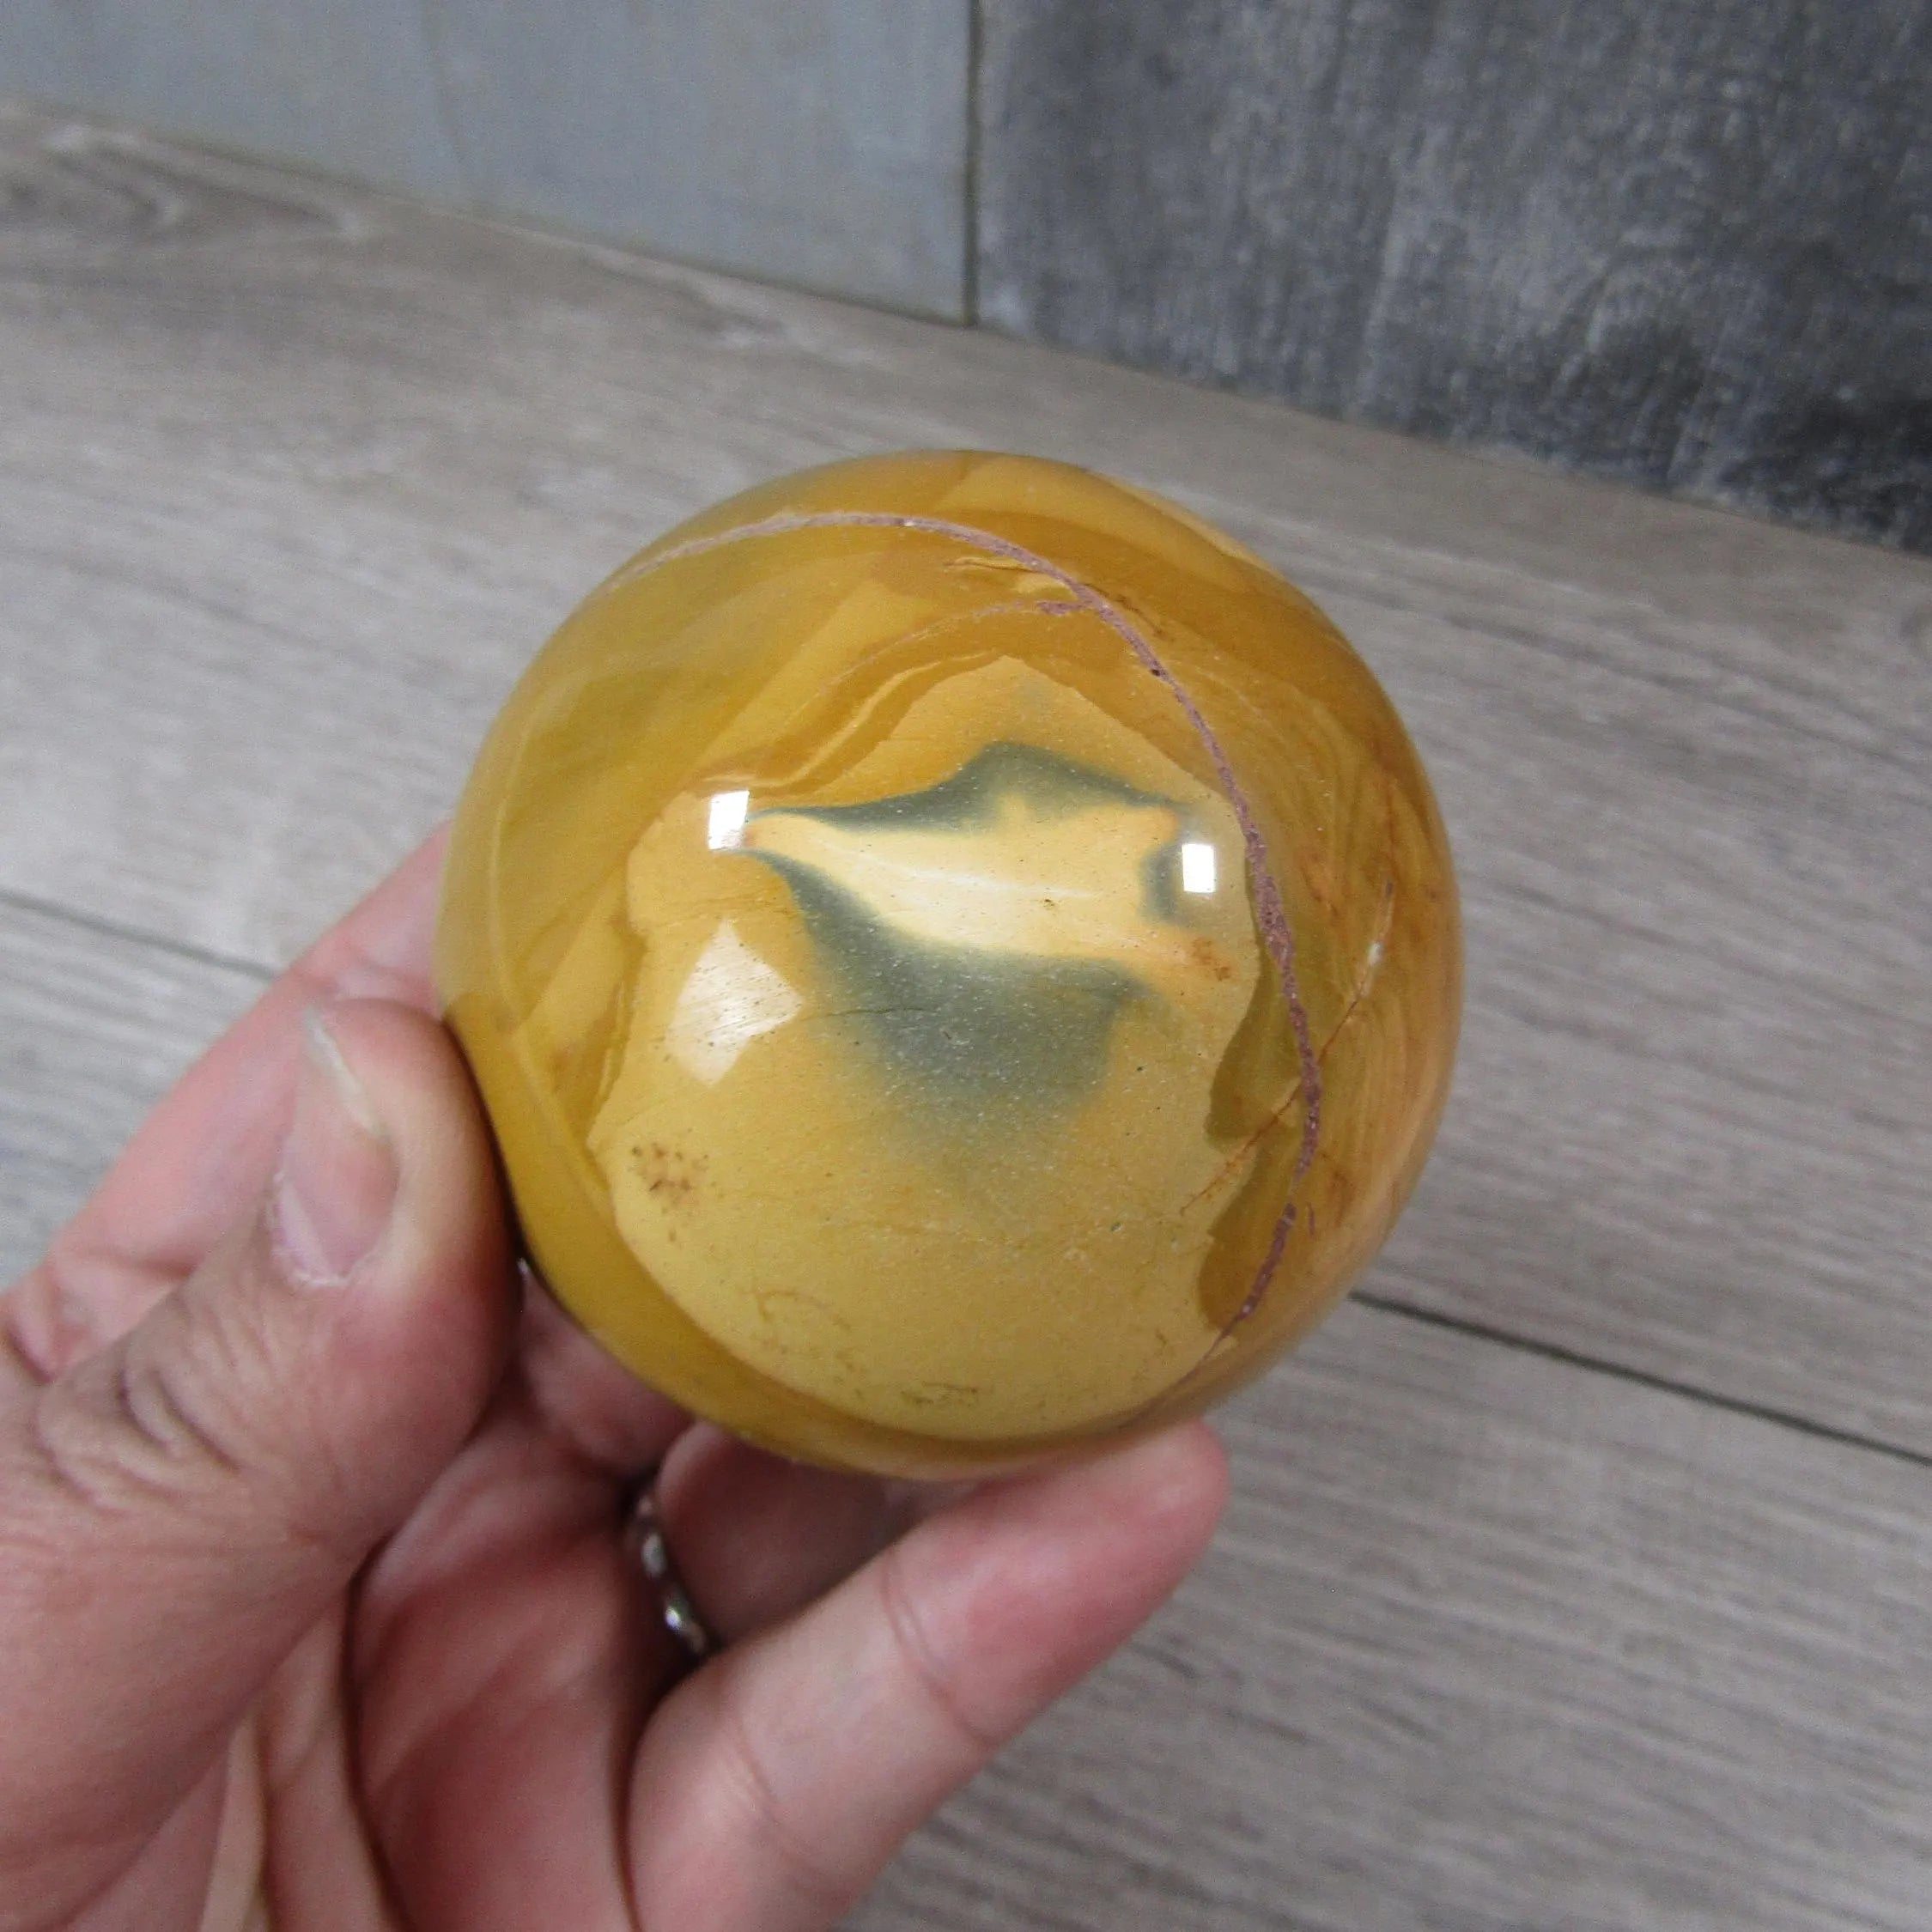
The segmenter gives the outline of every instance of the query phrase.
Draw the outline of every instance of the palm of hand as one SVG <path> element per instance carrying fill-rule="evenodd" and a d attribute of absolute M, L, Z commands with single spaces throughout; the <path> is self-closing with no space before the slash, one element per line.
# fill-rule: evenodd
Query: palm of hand
<path fill-rule="evenodd" d="M 606 1359 L 532 1286 L 516 1313 L 486 1141 L 423 982 L 437 854 L 428 848 L 290 973 L 180 1085 L 41 1267 L 7 1296 L 0 1396 L 0 1547 L 20 1554 L 0 1610 L 0 1931 L 55 1926 L 493 1932 L 495 1927 L 779 1929 L 828 1926 L 867 1885 L 907 1832 L 1039 1709 L 1124 1637 L 1178 1580 L 1211 1530 L 1223 1491 L 1219 1455 L 1198 1427 L 1091 1462 L 948 1498 L 784 1464 L 686 1419 Z M 295 1283 L 264 1208 L 295 1104 L 300 1012 L 347 997 L 331 1023 L 400 1148 L 399 1218 L 362 1290 Z M 658 1504 L 694 1595 L 728 1649 L 690 1676 L 617 1534 L 629 1486 L 659 1466 Z"/>
<path fill-rule="evenodd" d="M 659 1629 L 617 1534 L 625 1476 L 665 1449 L 682 1419 L 602 1360 L 539 1301 L 525 1321 L 526 1342 L 477 1432 L 346 1602 L 313 1631 L 273 1682 L 235 1759 L 220 1882 L 240 1900 L 269 1873 L 281 1927 L 381 1927 L 389 1905 L 421 1929 L 526 1924 L 538 1898 L 546 1923 L 629 1927 L 645 1899 L 664 1893 L 663 1922 L 701 1923 L 725 1901 L 738 1835 L 771 1855 L 756 1913 L 717 1923 L 819 1923 L 846 1903 L 837 1875 L 812 1864 L 782 1819 L 761 1816 L 766 1790 L 744 1728 L 724 1712 L 701 1710 L 659 1775 L 642 1778 L 647 1722 L 677 1682 L 680 1656 Z M 881 1540 L 887 1501 L 870 1485 L 781 1467 L 707 1431 L 683 1436 L 665 1473 L 666 1504 L 708 1578 L 708 1612 L 732 1637 L 769 1626 Z M 655 1863 L 651 1845 L 696 1831 L 710 1844 L 701 1860 L 708 1904 L 668 1909 L 690 1873 Z M 772 1545 L 741 1540 L 779 1524 L 811 1522 L 809 1537 L 791 1536 L 775 1575 Z M 702 1789 L 714 1818 L 677 1818 L 678 1798 Z M 710 1683 L 679 1692 L 690 1703 L 715 1705 Z"/>

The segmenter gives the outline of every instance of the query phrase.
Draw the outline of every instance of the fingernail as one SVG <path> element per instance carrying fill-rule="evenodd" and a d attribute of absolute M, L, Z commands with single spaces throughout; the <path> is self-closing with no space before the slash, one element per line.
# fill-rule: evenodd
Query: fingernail
<path fill-rule="evenodd" d="M 304 1054 L 293 1119 L 270 1195 L 275 1244 L 291 1275 L 311 1286 L 338 1286 L 347 1282 L 381 1237 L 393 1209 L 398 1176 L 394 1152 L 365 1093 L 319 1012 L 312 1008 L 303 1016 Z"/>

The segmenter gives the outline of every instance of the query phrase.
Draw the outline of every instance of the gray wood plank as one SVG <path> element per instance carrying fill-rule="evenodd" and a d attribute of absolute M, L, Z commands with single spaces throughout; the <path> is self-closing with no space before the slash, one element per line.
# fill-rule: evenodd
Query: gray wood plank
<path fill-rule="evenodd" d="M 258 974 L 170 951 L 145 940 L 80 927 L 69 918 L 0 900 L 0 1285 L 11 1280 L 37 1260 L 54 1230 L 77 1208 L 141 1119 L 208 1042 L 252 1002 L 262 987 Z"/>
<path fill-rule="evenodd" d="M 959 319 L 965 305 L 969 0 L 846 0 L 803 8 L 788 0 L 576 0 L 565 32 L 544 0 L 423 0 L 447 83 L 451 128 L 480 206 L 527 216 L 717 265 L 923 313 Z"/>
<path fill-rule="evenodd" d="M 1932 569 L 1923 562 L 1492 464 L 1011 343 L 490 229 L 132 137 L 59 137 L 27 116 L 3 148 L 12 186 L 0 256 L 0 887 L 243 959 L 279 961 L 444 810 L 495 702 L 563 610 L 635 544 L 724 491 L 796 464 L 908 443 L 1004 444 L 1094 464 L 1179 495 L 1273 556 L 1334 610 L 1397 696 L 1437 777 L 1464 877 L 1472 963 L 1463 1068 L 1436 1162 L 1370 1288 L 1374 1293 L 1840 1430 L 1932 1453 L 1932 1300 L 1925 1294 L 1932 1048 Z"/>
<path fill-rule="evenodd" d="M 783 0 L 575 0 L 564 18 L 544 0 L 274 0 L 242 8 L 218 0 L 11 0 L 0 11 L 0 91 L 115 115 L 346 176 L 932 316 L 964 314 L 971 0 L 845 0 L 804 8 Z"/>
<path fill-rule="evenodd" d="M 1203 1567 L 1144 1639 L 1016 1747 L 916 1841 L 854 1923 L 943 1932 L 1492 1932 L 1533 1926 L 1575 1932 L 1814 1932 L 1820 1927 L 1923 1929 L 1932 1909 L 1932 1697 L 1923 1666 L 1932 1625 L 1928 1471 L 1357 1306 L 1346 1309 L 1230 1416 L 1237 1484 L 1231 1517 Z"/>
<path fill-rule="evenodd" d="M 1352 1307 L 1226 1415 L 1237 1478 L 1231 1518 L 1203 1569 L 1151 1629 L 920 1834 L 852 1925 L 972 1932 L 1022 1926 L 1088 1932 L 1186 1925 L 1198 1932 L 1560 1926 L 1580 1932 L 1797 1932 L 1826 1924 L 1918 1932 L 1932 1885 L 1932 1471 L 1372 1308 Z M 173 1073 L 256 991 L 254 975 L 16 905 L 0 906 L 0 1279 L 28 1261 Z"/>
<path fill-rule="evenodd" d="M 0 11 L 0 94 L 17 94 L 125 116 L 203 138 L 428 194 L 462 199 L 467 190 L 439 94 L 439 78 L 417 0 L 301 0 L 301 5 L 238 5 L 211 0 L 10 0 Z"/>
<path fill-rule="evenodd" d="M 987 1 L 978 201 L 981 314 L 1020 333 L 1473 447 L 1506 447 L 1599 473 L 1921 548 L 1932 548 L 1932 141 L 1923 106 L 1932 75 L 1932 11 L 1920 0 L 1714 0 L 1684 7 L 1648 0 L 1303 0 Z"/>

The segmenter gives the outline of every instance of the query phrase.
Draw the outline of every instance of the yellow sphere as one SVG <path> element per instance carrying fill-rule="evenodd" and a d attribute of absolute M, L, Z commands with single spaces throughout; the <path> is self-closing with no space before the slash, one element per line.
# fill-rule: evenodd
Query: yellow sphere
<path fill-rule="evenodd" d="M 1267 564 L 1182 511 L 1087 471 L 1011 455 L 925 453 L 838 464 L 767 483 L 704 513 L 641 552 L 589 598 L 533 663 L 488 737 L 456 816 L 438 939 L 439 990 L 489 1106 L 530 1254 L 562 1301 L 616 1356 L 681 1403 L 766 1446 L 824 1463 L 920 1476 L 979 1472 L 1194 1413 L 1270 1363 L 1335 1302 L 1384 1238 L 1420 1170 L 1446 1094 L 1459 1013 L 1461 948 L 1450 857 L 1426 778 L 1391 704 L 1337 630 Z"/>

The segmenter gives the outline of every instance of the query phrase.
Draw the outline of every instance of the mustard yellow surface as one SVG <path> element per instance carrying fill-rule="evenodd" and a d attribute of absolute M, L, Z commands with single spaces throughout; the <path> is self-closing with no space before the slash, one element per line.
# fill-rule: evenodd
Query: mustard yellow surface
<path fill-rule="evenodd" d="M 680 1401 L 758 1442 L 813 1461 L 921 1476 L 981 1470 L 1199 1409 L 1265 1366 L 1334 1303 L 1386 1235 L 1417 1176 L 1446 1095 L 1460 1005 L 1455 885 L 1441 822 L 1413 747 L 1374 678 L 1321 613 L 1255 556 L 1171 506 L 1084 471 L 1016 456 L 932 453 L 850 462 L 777 480 L 707 513 L 639 554 L 575 612 L 530 668 L 486 741 L 456 817 L 438 940 L 439 986 L 492 1115 L 531 1255 L 562 1301 L 619 1358 Z"/>

